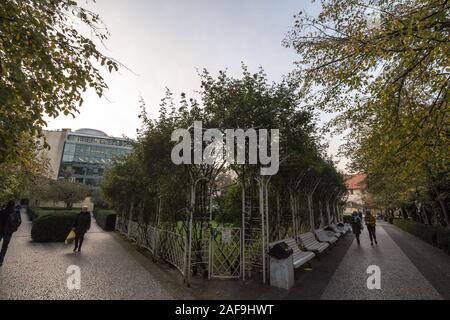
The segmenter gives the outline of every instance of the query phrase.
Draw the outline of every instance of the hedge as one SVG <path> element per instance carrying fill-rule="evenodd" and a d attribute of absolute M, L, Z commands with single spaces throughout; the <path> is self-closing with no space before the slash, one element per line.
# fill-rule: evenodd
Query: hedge
<path fill-rule="evenodd" d="M 442 249 L 450 255 L 450 230 L 445 228 L 432 226 L 423 224 L 418 222 L 414 222 L 406 219 L 394 219 L 394 225 L 395 225 L 403 230 L 416 236 L 430 244 L 438 247 Z"/>
<path fill-rule="evenodd" d="M 31 237 L 34 242 L 64 242 L 71 228 L 77 212 L 70 211 L 60 212 L 47 212 L 43 215 L 38 216 L 33 222 L 31 233 Z"/>
<path fill-rule="evenodd" d="M 438 228 L 436 235 L 437 243 L 438 247 L 439 247 L 449 254 L 450 254 L 450 230 L 442 228 Z"/>
<path fill-rule="evenodd" d="M 98 225 L 103 229 L 106 231 L 113 231 L 115 228 L 115 224 L 117 215 L 116 214 L 114 210 L 96 210 L 98 211 L 94 211 L 94 216 Z"/>
<path fill-rule="evenodd" d="M 80 209 L 76 209 L 56 208 L 33 208 L 27 207 L 27 214 L 30 220 L 32 221 L 38 218 L 38 217 L 50 214 L 75 214 L 80 212 Z"/>
<path fill-rule="evenodd" d="M 35 210 L 29 207 L 27 207 L 26 212 L 28 217 L 30 221 L 32 221 L 36 218 L 36 214 Z"/>
<path fill-rule="evenodd" d="M 350 215 L 344 215 L 343 218 L 343 222 L 346 223 L 352 223 L 353 219 L 354 218 Z"/>

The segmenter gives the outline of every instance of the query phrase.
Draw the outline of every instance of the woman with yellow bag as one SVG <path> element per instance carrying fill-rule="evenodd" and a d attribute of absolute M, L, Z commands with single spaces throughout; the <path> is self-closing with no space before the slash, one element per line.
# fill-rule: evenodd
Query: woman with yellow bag
<path fill-rule="evenodd" d="M 71 232 L 68 237 L 68 239 L 70 235 L 75 241 L 75 246 L 73 250 L 73 252 L 77 252 L 76 251 L 80 252 L 84 238 L 85 233 L 90 229 L 91 223 L 91 214 L 88 210 L 88 206 L 83 206 L 81 211 L 75 218 L 72 228 Z M 72 232 L 74 232 L 75 236 L 71 235 Z"/>

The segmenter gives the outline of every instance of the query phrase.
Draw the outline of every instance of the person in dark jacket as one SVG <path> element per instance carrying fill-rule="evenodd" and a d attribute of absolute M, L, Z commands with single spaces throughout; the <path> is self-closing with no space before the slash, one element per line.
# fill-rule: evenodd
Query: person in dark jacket
<path fill-rule="evenodd" d="M 75 246 L 73 250 L 73 252 L 77 252 L 76 251 L 80 252 L 83 242 L 85 233 L 90 229 L 91 223 L 91 214 L 88 210 L 88 206 L 83 206 L 81 212 L 76 216 L 74 221 L 72 231 L 73 229 L 76 235 L 75 240 Z"/>
<path fill-rule="evenodd" d="M 358 212 L 354 211 L 352 215 L 352 230 L 355 235 L 357 242 L 358 245 L 360 245 L 360 236 L 362 228 L 362 221 L 358 213 Z"/>
<path fill-rule="evenodd" d="M 13 234 L 17 229 L 21 222 L 20 211 L 18 214 L 15 209 L 15 200 L 10 200 L 4 209 L 0 210 L 0 241 L 2 241 L 2 246 L 0 252 L 0 266 L 2 266 L 10 242 Z"/>

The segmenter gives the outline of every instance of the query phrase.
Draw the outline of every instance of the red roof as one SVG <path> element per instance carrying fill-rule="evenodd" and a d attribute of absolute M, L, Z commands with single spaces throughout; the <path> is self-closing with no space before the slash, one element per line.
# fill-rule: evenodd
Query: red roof
<path fill-rule="evenodd" d="M 348 190 L 355 189 L 362 189 L 366 188 L 366 185 L 364 183 L 366 176 L 365 174 L 357 174 L 353 175 L 350 175 L 346 177 L 345 182 Z"/>

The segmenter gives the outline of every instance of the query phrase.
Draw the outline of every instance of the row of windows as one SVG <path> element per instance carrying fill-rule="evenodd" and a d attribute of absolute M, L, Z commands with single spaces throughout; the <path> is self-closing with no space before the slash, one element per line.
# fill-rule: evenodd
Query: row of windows
<path fill-rule="evenodd" d="M 112 159 L 111 158 L 97 157 L 81 156 L 67 155 L 63 155 L 63 159 L 61 160 L 65 163 L 76 162 L 84 163 L 99 164 L 106 165 L 111 163 Z"/>
<path fill-rule="evenodd" d="M 91 146 L 87 145 L 82 145 L 70 143 L 66 143 L 64 148 L 63 159 L 63 161 L 72 161 L 70 160 L 64 160 L 64 159 L 68 159 L 80 157 L 86 157 L 93 158 L 91 157 L 107 159 L 112 159 L 118 156 L 123 156 L 130 153 L 131 151 L 130 149 L 126 149 L 110 147 Z"/>
<path fill-rule="evenodd" d="M 102 176 L 104 172 L 104 168 L 103 168 L 99 166 L 91 166 L 93 165 L 87 166 L 81 166 L 63 165 L 60 170 L 59 175 L 61 177 L 69 178 L 75 176 L 98 176 L 98 177 Z"/>
<path fill-rule="evenodd" d="M 76 182 L 84 184 L 95 187 L 99 185 L 99 183 L 100 179 L 90 178 L 86 178 L 74 177 L 72 178 L 68 178 L 69 181 Z M 60 177 L 60 179 L 68 179 L 66 178 Z"/>
<path fill-rule="evenodd" d="M 68 141 L 81 142 L 96 144 L 109 145 L 117 146 L 130 147 L 130 145 L 127 141 L 115 139 L 110 139 L 93 137 L 89 137 L 72 135 L 68 135 L 67 139 Z"/>

